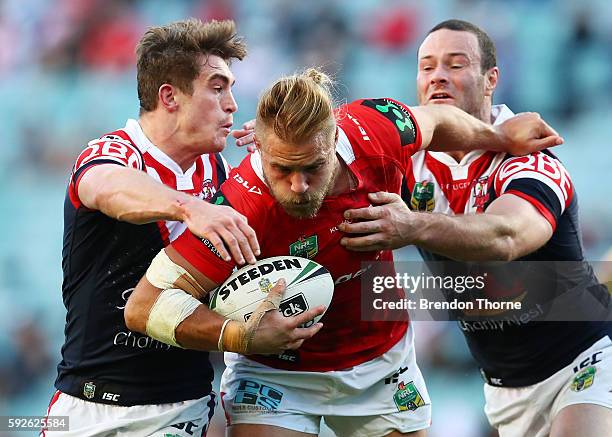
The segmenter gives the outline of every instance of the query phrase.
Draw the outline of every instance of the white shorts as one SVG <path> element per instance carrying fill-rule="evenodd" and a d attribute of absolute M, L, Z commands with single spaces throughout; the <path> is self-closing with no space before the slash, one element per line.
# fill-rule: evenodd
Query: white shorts
<path fill-rule="evenodd" d="M 431 402 L 422 375 L 416 363 L 413 342 L 413 331 L 411 327 L 402 339 L 383 355 L 347 370 L 322 372 L 288 371 L 269 367 L 248 359 L 241 355 L 226 353 L 225 359 L 227 367 L 221 379 L 221 400 L 225 410 L 228 427 L 234 424 L 265 424 L 313 434 L 319 434 L 321 418 L 339 436 L 362 436 L 385 435 L 393 431 L 410 432 L 429 427 L 431 422 Z"/>
<path fill-rule="evenodd" d="M 93 437 L 148 436 L 163 437 L 168 435 L 179 437 L 192 437 L 205 435 L 216 404 L 217 397 L 214 393 L 203 398 L 173 403 L 151 405 L 123 406 L 109 405 L 85 401 L 61 392 L 56 392 L 48 409 L 48 416 L 69 416 L 68 431 L 41 431 L 40 437 Z"/>
<path fill-rule="evenodd" d="M 485 383 L 484 390 L 486 403 L 485 412 L 491 425 L 498 430 L 500 437 L 513 437 L 517 436 L 544 437 L 549 435 L 552 422 L 562 408 L 575 404 L 595 404 L 612 409 L 612 394 L 609 390 L 612 386 L 612 341 L 606 335 L 581 354 L 570 364 L 545 380 L 531 386 L 516 388 L 495 387 Z"/>

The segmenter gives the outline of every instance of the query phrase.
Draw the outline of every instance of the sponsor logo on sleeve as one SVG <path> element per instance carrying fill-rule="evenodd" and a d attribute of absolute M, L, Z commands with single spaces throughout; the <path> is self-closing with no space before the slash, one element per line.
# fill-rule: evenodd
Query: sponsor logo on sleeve
<path fill-rule="evenodd" d="M 362 105 L 369 107 L 377 111 L 386 118 L 393 123 L 397 130 L 400 137 L 400 141 L 402 146 L 414 144 L 416 137 L 416 128 L 409 112 L 404 108 L 398 104 L 387 99 L 369 99 L 363 101 Z"/>

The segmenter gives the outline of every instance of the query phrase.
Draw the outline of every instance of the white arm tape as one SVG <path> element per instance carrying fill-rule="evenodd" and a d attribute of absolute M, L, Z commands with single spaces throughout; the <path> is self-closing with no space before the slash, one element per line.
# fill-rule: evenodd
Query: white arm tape
<path fill-rule="evenodd" d="M 195 311 L 198 306 L 203 304 L 188 293 L 178 289 L 166 289 L 161 292 L 151 309 L 146 325 L 146 332 L 148 336 L 166 344 L 178 347 L 182 347 L 177 343 L 175 335 L 175 330 L 178 325 Z"/>
<path fill-rule="evenodd" d="M 163 248 L 155 257 L 152 261 L 146 273 L 146 279 L 155 287 L 163 289 L 176 288 L 175 282 L 183 275 L 186 275 L 196 283 L 197 283 L 191 274 L 181 266 L 174 263 L 167 255 Z"/>

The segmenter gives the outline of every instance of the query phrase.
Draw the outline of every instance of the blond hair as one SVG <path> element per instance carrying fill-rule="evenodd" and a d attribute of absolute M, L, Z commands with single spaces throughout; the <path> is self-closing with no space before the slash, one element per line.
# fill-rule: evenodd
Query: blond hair
<path fill-rule="evenodd" d="M 319 134 L 328 134 L 333 135 L 335 131 L 334 106 L 331 90 L 333 82 L 329 76 L 315 68 L 310 68 L 301 73 L 280 78 L 264 92 L 259 101 L 256 113 L 256 135 L 261 139 L 265 130 L 271 128 L 277 137 L 292 144 L 299 144 L 312 139 Z"/>
<path fill-rule="evenodd" d="M 232 59 L 242 60 L 246 55 L 247 51 L 243 38 L 237 35 L 235 23 L 231 20 L 218 21 L 214 20 L 204 23 L 197 19 L 192 18 L 175 22 L 162 26 L 152 27 L 147 30 L 139 42 L 136 50 L 137 56 L 137 72 L 138 94 L 140 102 L 141 111 L 152 111 L 157 107 L 159 87 L 166 82 L 175 86 L 184 93 L 193 94 L 193 81 L 199 76 L 202 56 L 218 55 L 229 64 Z"/>

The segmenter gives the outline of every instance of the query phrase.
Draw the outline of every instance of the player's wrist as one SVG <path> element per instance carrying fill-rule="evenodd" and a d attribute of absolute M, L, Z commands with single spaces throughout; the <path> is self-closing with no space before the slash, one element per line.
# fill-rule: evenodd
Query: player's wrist
<path fill-rule="evenodd" d="M 187 222 L 193 217 L 196 212 L 195 211 L 199 203 L 203 203 L 199 198 L 182 193 L 174 200 L 174 216 L 177 221 L 183 222 Z"/>
<path fill-rule="evenodd" d="M 248 345 L 247 342 L 247 331 L 245 323 L 232 320 L 226 320 L 222 326 L 218 343 L 219 351 L 234 352 L 243 354 L 247 352 Z"/>
<path fill-rule="evenodd" d="M 494 140 L 490 142 L 490 146 L 489 149 L 495 151 L 511 153 L 514 147 L 514 143 L 509 135 L 505 131 L 501 125 L 490 126 Z"/>
<path fill-rule="evenodd" d="M 430 229 L 433 229 L 435 233 L 436 226 L 431 226 L 433 221 L 436 220 L 438 215 L 424 212 L 412 212 L 408 217 L 410 218 L 404 223 L 407 230 L 407 235 L 404 239 L 404 245 L 408 245 L 427 246 L 430 242 L 430 235 L 431 237 Z"/>

